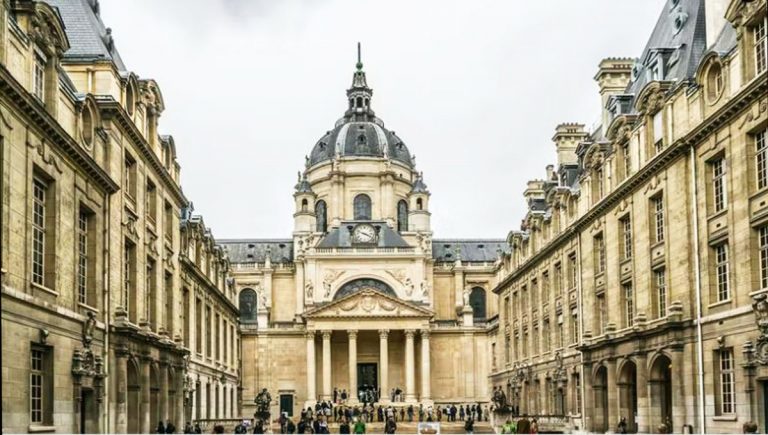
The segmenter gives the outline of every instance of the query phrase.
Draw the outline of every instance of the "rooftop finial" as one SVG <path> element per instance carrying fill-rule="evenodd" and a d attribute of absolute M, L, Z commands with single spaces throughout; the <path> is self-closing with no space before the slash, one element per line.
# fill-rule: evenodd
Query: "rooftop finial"
<path fill-rule="evenodd" d="M 358 70 L 362 70 L 363 66 L 362 62 L 361 61 L 361 45 L 359 41 L 357 44 L 357 62 L 356 66 Z"/>

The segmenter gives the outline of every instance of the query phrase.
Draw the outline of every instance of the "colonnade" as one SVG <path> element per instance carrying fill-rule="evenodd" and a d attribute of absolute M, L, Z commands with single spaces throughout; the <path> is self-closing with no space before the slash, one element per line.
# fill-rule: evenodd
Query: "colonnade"
<path fill-rule="evenodd" d="M 419 400 L 423 402 L 431 401 L 430 366 L 430 337 L 429 330 L 403 329 L 405 340 L 404 364 L 405 374 L 405 402 L 415 402 Z M 385 329 L 378 330 L 379 338 L 379 386 L 381 393 L 380 401 L 385 404 L 390 402 L 389 392 L 391 387 L 389 383 L 389 340 L 390 330 Z M 321 330 L 322 342 L 322 378 L 320 400 L 325 401 L 332 399 L 332 379 L 331 340 L 332 330 Z M 349 355 L 349 385 L 347 389 L 349 393 L 349 404 L 358 403 L 357 354 L 358 330 L 347 330 Z M 311 331 L 306 332 L 307 348 L 307 397 L 310 402 L 317 399 L 316 348 L 315 337 L 318 331 Z M 416 384 L 415 349 L 415 337 L 418 331 L 421 341 L 421 382 L 420 395 L 417 395 Z"/>

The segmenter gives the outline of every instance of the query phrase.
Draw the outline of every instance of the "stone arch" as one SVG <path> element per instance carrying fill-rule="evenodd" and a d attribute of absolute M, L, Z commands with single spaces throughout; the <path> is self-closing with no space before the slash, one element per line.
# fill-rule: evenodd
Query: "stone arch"
<path fill-rule="evenodd" d="M 336 300 L 350 295 L 366 289 L 371 289 L 386 295 L 397 298 L 397 294 L 390 285 L 376 278 L 371 278 L 368 277 L 364 278 L 359 278 L 353 279 L 341 285 L 334 295 L 332 300 Z"/>
<path fill-rule="evenodd" d="M 243 323 L 253 323 L 257 322 L 258 295 L 254 289 L 247 287 L 249 288 L 244 288 L 240 291 L 238 300 L 239 302 L 239 311 L 240 321 Z"/>
<path fill-rule="evenodd" d="M 359 194 L 353 199 L 353 204 L 354 220 L 372 220 L 372 215 L 371 211 L 372 209 L 372 202 L 370 197 L 366 194 Z"/>
<path fill-rule="evenodd" d="M 127 361 L 126 387 L 127 385 L 127 433 L 139 433 L 141 429 L 140 426 L 140 408 L 141 384 L 139 366 L 135 359 L 132 358 Z"/>
<path fill-rule="evenodd" d="M 608 369 L 605 365 L 601 364 L 593 371 L 593 380 L 592 384 L 593 388 L 593 426 L 591 429 L 592 432 L 605 432 L 609 429 L 608 412 Z"/>
<path fill-rule="evenodd" d="M 631 359 L 627 358 L 622 361 L 618 368 L 618 380 L 617 384 L 619 391 L 619 418 L 624 418 L 627 424 L 627 432 L 637 432 L 637 424 L 635 417 L 638 411 L 638 405 L 637 364 Z"/>
<path fill-rule="evenodd" d="M 471 288 L 469 299 L 469 303 L 472 309 L 473 313 L 473 319 L 476 321 L 485 321 L 487 318 L 487 301 L 486 292 L 484 288 L 478 286 Z"/>
<path fill-rule="evenodd" d="M 648 403 L 650 404 L 649 415 L 649 427 L 652 432 L 656 432 L 659 425 L 666 422 L 667 420 L 672 421 L 672 369 L 671 371 L 672 362 L 670 357 L 664 353 L 660 352 L 651 360 L 648 379 L 649 387 L 649 394 Z"/>

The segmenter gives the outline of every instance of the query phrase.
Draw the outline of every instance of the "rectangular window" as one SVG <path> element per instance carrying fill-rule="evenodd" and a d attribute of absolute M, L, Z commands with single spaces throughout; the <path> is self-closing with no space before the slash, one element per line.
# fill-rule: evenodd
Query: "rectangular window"
<path fill-rule="evenodd" d="M 666 278 L 665 274 L 665 270 L 658 270 L 654 272 L 654 283 L 656 292 L 656 314 L 658 318 L 665 317 L 666 315 L 667 301 Z"/>
<path fill-rule="evenodd" d="M 126 239 L 124 246 L 123 282 L 123 303 L 125 311 L 128 313 L 130 322 L 136 323 L 136 309 L 134 297 L 136 291 L 135 270 L 135 245 Z"/>
<path fill-rule="evenodd" d="M 606 310 L 605 303 L 605 296 L 606 295 L 602 294 L 597 296 L 597 309 L 596 318 L 598 323 L 597 328 L 601 336 L 604 332 L 605 326 L 607 319 L 605 308 Z"/>
<path fill-rule="evenodd" d="M 167 271 L 163 272 L 164 280 L 164 288 L 161 298 L 162 306 L 164 310 L 159 320 L 159 327 L 162 327 L 172 337 L 175 325 L 173 313 L 176 313 L 176 307 L 173 307 L 174 300 L 173 295 L 173 274 Z"/>
<path fill-rule="evenodd" d="M 754 39 L 755 65 L 757 76 L 768 69 L 768 26 L 767 22 L 768 18 L 764 17 L 753 29 Z"/>
<path fill-rule="evenodd" d="M 511 361 L 510 358 L 510 348 L 511 350 L 510 341 L 510 337 L 509 335 L 505 335 L 505 345 L 504 349 L 505 357 L 505 363 L 509 363 Z"/>
<path fill-rule="evenodd" d="M 565 341 L 564 337 L 565 335 L 563 323 L 562 321 L 558 321 L 557 324 L 557 344 L 558 348 L 562 348 L 564 345 L 564 341 Z"/>
<path fill-rule="evenodd" d="M 651 199 L 652 221 L 652 239 L 657 243 L 664 242 L 664 227 L 665 223 L 664 218 L 664 211 L 663 196 L 658 196 Z"/>
<path fill-rule="evenodd" d="M 630 177 L 632 168 L 631 164 L 632 164 L 629 144 L 627 142 L 622 148 L 622 153 L 624 169 L 624 178 Z"/>
<path fill-rule="evenodd" d="M 728 247 L 726 243 L 714 247 L 715 271 L 715 278 L 717 293 L 717 301 L 720 302 L 730 299 L 728 255 Z"/>
<path fill-rule="evenodd" d="M 549 319 L 545 319 L 543 323 L 542 333 L 543 333 L 542 337 L 543 349 L 545 352 L 550 350 L 550 323 Z"/>
<path fill-rule="evenodd" d="M 621 233 L 620 246 L 621 250 L 620 254 L 622 259 L 625 260 L 632 258 L 632 229 L 631 220 L 629 215 L 628 215 L 620 219 L 619 225 Z"/>
<path fill-rule="evenodd" d="M 761 289 L 768 288 L 768 226 L 759 227 L 758 234 L 759 256 L 760 279 Z"/>
<path fill-rule="evenodd" d="M 216 338 L 215 351 L 215 358 L 217 361 L 221 359 L 221 352 L 220 354 L 221 346 L 220 347 L 221 339 L 221 330 L 220 323 L 221 325 L 220 315 L 216 313 L 215 318 L 215 327 L 214 329 L 215 333 L 214 337 Z"/>
<path fill-rule="evenodd" d="M 43 346 L 32 345 L 30 352 L 29 402 L 30 422 L 34 425 L 53 425 L 53 369 L 51 357 L 51 348 L 41 347 Z"/>
<path fill-rule="evenodd" d="M 125 155 L 123 172 L 125 185 L 124 188 L 125 193 L 128 195 L 129 199 L 135 202 L 137 190 L 137 165 L 135 160 L 127 153 Z"/>
<path fill-rule="evenodd" d="M 734 362 L 733 349 L 723 349 L 718 352 L 719 360 L 719 398 L 719 414 L 735 414 L 735 385 Z"/>
<path fill-rule="evenodd" d="M 157 329 L 157 315 L 156 317 L 157 295 L 155 265 L 155 260 L 147 256 L 145 282 L 145 292 L 146 298 L 145 300 L 147 308 L 145 313 L 147 321 L 149 322 L 151 330 L 156 331 Z"/>
<path fill-rule="evenodd" d="M 35 177 L 33 180 L 33 208 L 32 213 L 33 217 L 32 228 L 32 281 L 36 284 L 45 285 L 46 263 L 46 232 L 47 222 L 46 210 L 48 195 L 48 184 L 40 178 Z"/>
<path fill-rule="evenodd" d="M 575 394 L 576 398 L 575 403 L 576 407 L 575 411 L 576 415 L 581 413 L 582 404 L 582 400 L 580 380 L 580 374 L 574 374 L 574 378 Z"/>
<path fill-rule="evenodd" d="M 570 329 L 571 335 L 571 343 L 574 344 L 578 342 L 579 334 L 579 329 L 578 316 L 577 314 L 573 314 L 570 318 L 571 318 L 571 325 Z"/>
<path fill-rule="evenodd" d="M 145 197 L 145 213 L 147 218 L 152 224 L 156 224 L 157 211 L 156 207 L 157 199 L 157 190 L 155 184 L 147 178 Z"/>
<path fill-rule="evenodd" d="M 554 267 L 554 278 L 555 292 L 556 296 L 562 295 L 563 287 L 563 280 L 562 267 L 561 263 L 556 263 Z"/>
<path fill-rule="evenodd" d="M 550 280 L 549 273 L 550 272 L 546 271 L 542 273 L 542 303 L 549 303 L 550 293 Z"/>
<path fill-rule="evenodd" d="M 578 275 L 576 255 L 575 252 L 569 256 L 569 289 L 574 289 L 577 285 Z"/>
<path fill-rule="evenodd" d="M 168 241 L 172 241 L 173 239 L 174 228 L 173 217 L 174 214 L 172 205 L 168 201 L 164 201 L 164 216 L 165 232 L 165 236 Z"/>
<path fill-rule="evenodd" d="M 212 356 L 212 336 L 214 331 L 213 324 L 213 319 L 211 307 L 206 307 L 206 325 L 208 330 L 206 332 L 206 356 L 210 359 Z"/>
<path fill-rule="evenodd" d="M 756 158 L 756 163 L 757 185 L 758 189 L 762 189 L 768 186 L 768 129 L 755 133 L 754 137 L 756 150 L 755 160 Z"/>
<path fill-rule="evenodd" d="M 45 68 L 47 62 L 45 56 L 35 49 L 34 61 L 33 94 L 42 102 L 44 102 L 45 92 Z"/>
<path fill-rule="evenodd" d="M 504 319 L 506 324 L 510 324 L 510 319 L 512 314 L 510 310 L 510 299 L 508 295 L 504 300 Z"/>
<path fill-rule="evenodd" d="M 624 314 L 624 321 L 625 327 L 632 327 L 634 319 L 634 303 L 633 288 L 631 283 L 623 284 Z"/>
<path fill-rule="evenodd" d="M 182 288 L 182 297 L 183 307 L 181 315 L 183 319 L 181 319 L 183 331 L 183 343 L 185 348 L 189 349 L 190 343 L 190 310 L 190 296 L 188 288 Z"/>
<path fill-rule="evenodd" d="M 89 266 L 89 251 L 88 247 L 89 241 L 89 225 L 90 215 L 89 211 L 80 206 L 78 217 L 77 234 L 77 247 L 78 251 L 77 268 L 77 278 L 78 302 L 84 304 L 88 304 L 88 290 L 89 284 L 88 280 Z"/>
<path fill-rule="evenodd" d="M 531 307 L 534 309 L 538 308 L 538 282 L 535 278 L 531 280 L 531 293 L 530 291 L 531 299 Z"/>
<path fill-rule="evenodd" d="M 662 121 L 663 119 L 662 112 L 660 109 L 653 117 L 653 138 L 654 148 L 657 154 L 659 152 L 663 149 L 663 125 Z"/>
<path fill-rule="evenodd" d="M 196 347 L 195 349 L 196 353 L 202 355 L 203 351 L 202 341 L 203 337 L 202 331 L 203 319 L 202 301 L 200 299 L 196 299 L 195 317 L 196 325 Z"/>
<path fill-rule="evenodd" d="M 712 182 L 712 196 L 714 212 L 718 212 L 725 209 L 727 201 L 726 184 L 725 174 L 726 168 L 724 158 L 720 158 L 710 162 Z"/>
<path fill-rule="evenodd" d="M 538 327 L 534 327 L 533 329 L 532 342 L 532 355 L 537 355 L 539 352 L 539 336 L 540 336 Z"/>
<path fill-rule="evenodd" d="M 605 243 L 602 233 L 594 237 L 595 261 L 596 269 L 596 273 L 601 273 L 605 272 L 606 264 L 606 258 Z"/>

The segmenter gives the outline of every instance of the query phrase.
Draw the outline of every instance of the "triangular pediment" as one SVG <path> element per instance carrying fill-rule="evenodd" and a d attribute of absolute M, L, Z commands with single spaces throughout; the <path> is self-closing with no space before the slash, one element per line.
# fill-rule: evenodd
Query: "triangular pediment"
<path fill-rule="evenodd" d="M 394 317 L 401 318 L 431 318 L 434 313 L 430 310 L 371 289 L 365 289 L 334 301 L 322 306 L 311 309 L 304 313 L 304 317 L 309 319 L 332 318 L 358 318 L 362 317 L 377 318 L 385 317 L 390 318 Z"/>

